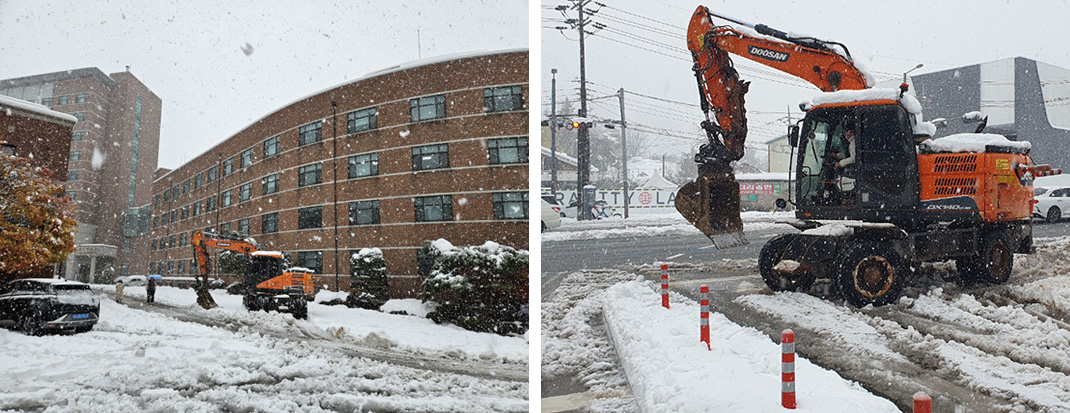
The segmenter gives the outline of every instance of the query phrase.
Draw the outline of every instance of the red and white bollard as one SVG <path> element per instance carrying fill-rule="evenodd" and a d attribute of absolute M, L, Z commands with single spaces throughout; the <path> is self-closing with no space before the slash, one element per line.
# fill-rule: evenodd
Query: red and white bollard
<path fill-rule="evenodd" d="M 794 332 L 790 329 L 782 331 L 782 407 L 789 409 L 796 409 L 795 384 L 795 337 Z"/>
<path fill-rule="evenodd" d="M 700 341 L 707 343 L 708 350 L 711 349 L 710 344 L 709 313 L 709 289 L 708 285 L 700 285 Z"/>
<path fill-rule="evenodd" d="M 932 401 L 931 397 L 924 392 L 919 391 L 913 395 L 913 413 L 932 413 Z"/>
<path fill-rule="evenodd" d="M 662 306 L 667 309 L 670 308 L 668 290 L 668 268 L 667 264 L 661 264 L 661 288 Z"/>

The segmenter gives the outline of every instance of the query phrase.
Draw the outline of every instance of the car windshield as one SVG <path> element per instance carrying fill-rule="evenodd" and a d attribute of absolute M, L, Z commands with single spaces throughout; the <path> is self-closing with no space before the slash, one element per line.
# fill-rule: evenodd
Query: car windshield
<path fill-rule="evenodd" d="M 97 305 L 97 299 L 88 285 L 56 285 L 54 286 L 59 302 L 66 304 L 74 304 Z"/>
<path fill-rule="evenodd" d="M 1034 191 L 1034 196 L 1039 196 L 1049 191 L 1048 190 L 1047 188 L 1035 188 Z"/>

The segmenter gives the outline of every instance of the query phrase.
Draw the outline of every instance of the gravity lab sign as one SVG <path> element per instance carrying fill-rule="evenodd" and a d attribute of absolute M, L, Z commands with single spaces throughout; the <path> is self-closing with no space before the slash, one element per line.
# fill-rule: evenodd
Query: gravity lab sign
<path fill-rule="evenodd" d="M 740 195 L 776 195 L 781 193 L 781 184 L 777 183 L 740 183 Z"/>

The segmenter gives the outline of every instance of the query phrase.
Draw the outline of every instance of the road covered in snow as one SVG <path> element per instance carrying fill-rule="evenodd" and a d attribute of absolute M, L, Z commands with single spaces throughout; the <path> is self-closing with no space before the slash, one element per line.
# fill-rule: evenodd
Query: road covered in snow
<path fill-rule="evenodd" d="M 101 295 L 101 320 L 90 333 L 31 337 L 14 331 L 0 330 L 0 364 L 5 367 L 0 377 L 0 410 L 33 410 L 93 412 L 143 411 L 252 411 L 265 412 L 320 411 L 528 411 L 527 344 L 524 338 L 469 332 L 453 326 L 441 326 L 421 317 L 310 303 L 308 320 L 297 320 L 288 314 L 249 312 L 241 308 L 240 296 L 230 296 L 219 290 L 212 292 L 221 308 L 205 311 L 194 305 L 194 291 L 165 287 L 158 288 L 155 304 L 144 304 L 144 287 L 127 287 L 125 305 L 111 300 L 112 286 L 93 286 Z M 421 305 L 407 300 L 387 304 L 408 314 L 421 313 Z"/>
<path fill-rule="evenodd" d="M 857 309 L 843 303 L 825 283 L 818 283 L 807 293 L 771 293 L 758 276 L 756 259 L 714 254 L 684 262 L 669 260 L 673 302 L 685 308 L 682 321 L 660 321 L 655 290 L 661 273 L 655 262 L 568 271 L 543 279 L 543 401 L 564 402 L 566 394 L 573 399 L 570 407 L 585 406 L 592 412 L 607 404 L 632 411 L 649 410 L 651 389 L 676 396 L 659 402 L 676 404 L 679 399 L 711 400 L 710 388 L 733 385 L 720 380 L 745 375 L 731 368 L 734 359 L 759 360 L 751 364 L 768 369 L 760 357 L 779 359 L 777 354 L 755 355 L 750 351 L 764 346 L 743 344 L 754 337 L 723 327 L 720 338 L 739 345 L 726 344 L 719 358 L 701 359 L 689 343 L 672 342 L 673 332 L 641 331 L 650 328 L 647 318 L 662 325 L 684 322 L 684 337 L 698 339 L 698 317 L 692 309 L 702 283 L 711 286 L 711 318 L 762 332 L 768 344 L 776 343 L 783 328 L 796 331 L 798 354 L 819 368 L 829 370 L 904 411 L 910 411 L 911 395 L 922 390 L 933 396 L 935 412 L 977 411 L 996 412 L 1070 412 L 1070 226 L 1063 224 L 1037 226 L 1037 255 L 1015 255 L 1015 270 L 1006 285 L 962 285 L 952 263 L 924 264 L 899 301 L 885 307 Z M 716 403 L 744 403 L 737 411 L 761 411 L 779 399 L 776 386 L 748 392 L 738 388 L 739 400 L 720 400 Z M 803 372 L 801 365 L 796 376 L 801 408 L 807 405 L 804 389 L 826 389 L 833 381 Z M 650 304 L 612 304 L 639 293 L 618 291 L 627 283 L 636 284 L 637 275 L 649 292 Z M 649 372 L 654 366 L 645 365 L 643 377 L 635 378 L 629 366 L 642 365 L 637 352 L 626 347 L 637 347 L 664 366 L 664 371 Z M 610 324 L 613 313 L 628 315 L 628 307 L 634 307 L 634 315 Z M 705 411 L 692 404 L 683 404 L 678 411 Z M 624 335 L 639 343 L 621 345 L 616 338 Z M 718 327 L 713 327 L 714 342 L 718 339 Z M 881 411 L 879 407 L 855 411 Z"/>

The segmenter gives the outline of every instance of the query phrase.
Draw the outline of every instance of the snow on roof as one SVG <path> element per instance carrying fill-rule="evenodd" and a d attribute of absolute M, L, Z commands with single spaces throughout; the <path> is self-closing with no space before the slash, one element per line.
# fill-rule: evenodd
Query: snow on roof
<path fill-rule="evenodd" d="M 556 155 L 557 155 L 557 160 L 573 166 L 578 166 L 578 160 L 575 158 L 562 152 L 558 151 Z M 544 146 L 541 145 L 542 155 L 548 157 L 552 156 L 552 151 Z M 598 168 L 592 165 L 590 167 L 591 172 L 599 172 Z"/>
<path fill-rule="evenodd" d="M 1031 149 L 1031 143 L 1027 141 L 1011 141 L 1002 135 L 981 133 L 959 133 L 936 139 L 927 140 L 920 144 L 930 151 L 935 152 L 953 152 L 957 153 L 966 152 L 972 152 L 981 153 L 985 152 L 987 146 L 993 146 L 1014 149 L 1027 150 Z"/>
<path fill-rule="evenodd" d="M 250 254 L 253 256 L 267 256 L 271 257 L 280 258 L 282 257 L 282 253 L 279 251 L 257 251 Z"/>
<path fill-rule="evenodd" d="M 210 153 L 216 148 L 235 136 L 250 128 L 265 119 L 292 105 L 331 90 L 384 75 L 408 69 L 450 61 L 478 57 L 523 52 L 527 52 L 528 48 L 518 48 L 493 51 L 483 51 L 443 55 L 415 61 L 393 66 L 368 73 L 361 77 L 332 86 L 323 89 L 301 97 L 283 105 L 276 109 L 268 112 L 241 128 L 210 148 L 192 158 L 194 160 L 206 154 Z M 153 180 L 160 180 L 173 172 L 173 170 Z"/>
<path fill-rule="evenodd" d="M 287 270 L 287 271 L 292 272 L 300 272 L 315 273 L 315 271 L 307 268 L 301 267 L 292 267 Z"/>
<path fill-rule="evenodd" d="M 21 279 L 31 281 L 56 285 L 87 285 L 81 282 L 75 281 L 71 281 L 63 279 L 43 278 L 26 278 L 28 279 Z"/>
<path fill-rule="evenodd" d="M 735 177 L 737 181 L 789 181 L 789 173 L 785 172 L 765 172 L 763 173 L 754 173 L 736 174 Z"/>
<path fill-rule="evenodd" d="M 48 117 L 73 123 L 77 122 L 77 118 L 72 115 L 52 110 L 45 106 L 20 99 L 13 98 L 5 95 L 0 95 L 0 105 L 33 113 Z"/>
<path fill-rule="evenodd" d="M 909 94 L 904 94 L 900 97 L 900 89 L 882 88 L 873 88 L 875 89 L 855 90 L 845 90 L 833 92 L 823 93 L 814 97 L 808 102 L 804 102 L 804 106 L 810 108 L 821 105 L 847 103 L 877 100 L 892 100 L 899 101 L 907 111 L 915 115 L 921 114 L 922 110 L 920 102 L 913 96 Z"/>
<path fill-rule="evenodd" d="M 648 180 L 639 186 L 639 188 L 671 189 L 675 189 L 679 188 L 679 185 L 672 182 L 663 177 L 661 174 L 653 174 Z"/>

